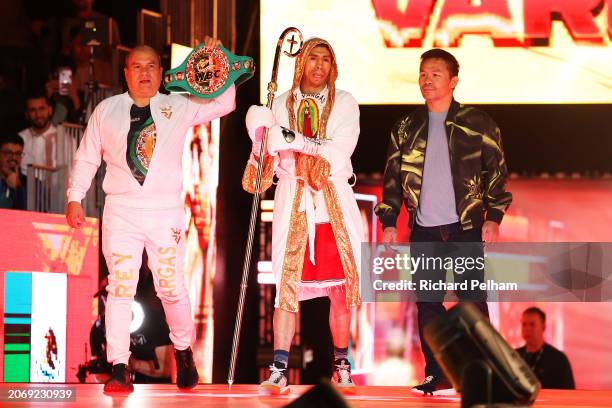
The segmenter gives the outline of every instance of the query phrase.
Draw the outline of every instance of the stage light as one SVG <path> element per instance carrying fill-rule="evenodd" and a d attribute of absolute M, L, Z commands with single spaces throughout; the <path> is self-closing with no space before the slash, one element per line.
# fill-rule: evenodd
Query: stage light
<path fill-rule="evenodd" d="M 274 275 L 272 271 L 272 261 L 258 261 L 257 265 L 257 269 L 258 273 L 257 278 L 258 284 L 275 284 Z"/>
<path fill-rule="evenodd" d="M 130 324 L 130 333 L 137 331 L 141 327 L 145 317 L 143 309 L 141 305 L 137 301 L 133 301 L 131 306 L 132 316 L 132 320 Z"/>
<path fill-rule="evenodd" d="M 274 200 L 262 200 L 260 206 L 262 211 L 273 211 L 274 207 Z"/>
<path fill-rule="evenodd" d="M 451 309 L 444 315 L 433 321 L 424 328 L 424 335 L 436 358 L 449 380 L 457 391 L 461 392 L 462 407 L 471 407 L 476 404 L 508 403 L 513 404 L 533 404 L 540 389 L 540 384 L 532 371 L 515 350 L 510 347 L 507 343 L 472 303 L 460 303 Z"/>
<path fill-rule="evenodd" d="M 261 272 L 272 273 L 272 262 L 270 261 L 259 261 L 258 260 L 257 267 L 258 272 Z"/>
<path fill-rule="evenodd" d="M 262 272 L 258 273 L 257 278 L 258 284 L 275 284 L 274 274 L 272 273 L 260 273 Z"/>

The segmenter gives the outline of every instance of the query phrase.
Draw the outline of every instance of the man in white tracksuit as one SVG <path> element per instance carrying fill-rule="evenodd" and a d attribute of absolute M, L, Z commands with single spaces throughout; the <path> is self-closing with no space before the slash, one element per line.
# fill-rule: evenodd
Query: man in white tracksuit
<path fill-rule="evenodd" d="M 253 142 L 253 150 L 243 178 L 243 188 L 253 193 L 263 126 L 269 128 L 262 183 L 263 191 L 271 185 L 274 172 L 279 179 L 274 198 L 272 265 L 276 283 L 276 294 L 274 320 L 274 353 L 269 379 L 261 383 L 260 390 L 265 393 L 284 394 L 289 391 L 287 377 L 289 349 L 295 330 L 299 301 L 324 296 L 330 299 L 329 323 L 334 344 L 334 367 L 333 382 L 343 393 L 355 393 L 355 387 L 351 378 L 348 350 L 351 308 L 360 304 L 360 244 L 363 238 L 363 227 L 358 207 L 349 180 L 353 175 L 351 157 L 359 138 L 359 106 L 350 93 L 334 88 L 338 72 L 333 49 L 327 41 L 316 37 L 305 42 L 302 50 L 296 61 L 292 89 L 276 98 L 272 110 L 258 106 L 252 106 L 247 114 L 246 125 Z"/>
<path fill-rule="evenodd" d="M 80 228 L 85 221 L 81 203 L 103 158 L 106 163 L 106 174 L 103 184 L 106 197 L 102 226 L 102 248 L 109 270 L 108 300 L 106 310 L 107 359 L 113 366 L 112 378 L 105 384 L 104 392 L 130 393 L 133 389 L 128 369 L 130 340 L 131 304 L 137 287 L 142 251 L 146 249 L 157 293 L 162 302 L 170 330 L 170 337 L 174 345 L 177 368 L 177 384 L 179 388 L 193 388 L 199 380 L 191 348 L 193 333 L 193 324 L 189 298 L 184 284 L 183 269 L 186 221 L 182 197 L 182 158 L 186 133 L 189 127 L 218 118 L 231 112 L 235 105 L 235 89 L 233 85 L 215 99 L 202 99 L 180 95 L 165 95 L 157 93 L 163 76 L 158 53 L 148 46 L 138 46 L 132 50 L 126 60 L 125 76 L 129 91 L 102 101 L 93 112 L 75 158 L 68 190 L 67 221 L 72 227 Z M 208 46 L 217 46 L 220 42 L 209 38 L 204 43 Z"/>

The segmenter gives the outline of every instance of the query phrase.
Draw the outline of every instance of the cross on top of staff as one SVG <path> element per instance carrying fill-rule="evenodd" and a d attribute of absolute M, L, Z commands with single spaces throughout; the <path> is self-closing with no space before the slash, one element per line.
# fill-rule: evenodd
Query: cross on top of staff
<path fill-rule="evenodd" d="M 299 42 L 295 40 L 295 34 L 292 34 L 290 39 L 286 40 L 290 43 L 290 48 L 289 53 L 293 54 L 293 49 L 294 45 L 298 43 Z"/>

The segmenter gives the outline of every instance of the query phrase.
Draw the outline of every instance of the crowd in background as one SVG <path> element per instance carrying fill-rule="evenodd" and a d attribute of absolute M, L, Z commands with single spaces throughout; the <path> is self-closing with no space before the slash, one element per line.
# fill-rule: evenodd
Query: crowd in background
<path fill-rule="evenodd" d="M 120 43 L 119 29 L 115 20 L 93 9 L 93 0 L 73 0 L 69 7 L 55 15 L 50 16 L 42 11 L 43 6 L 35 2 L 12 0 L 0 4 L 0 13 L 3 17 L 0 27 L 0 128 L 0 208 L 27 209 L 27 170 L 29 165 L 52 172 L 58 165 L 58 125 L 66 122 L 84 124 L 86 120 L 85 104 L 88 89 L 112 86 L 111 50 L 113 46 Z M 109 20 L 109 43 L 98 46 L 88 45 L 86 35 L 86 22 Z M 93 77 L 90 71 L 90 60 L 93 53 L 94 62 Z"/>

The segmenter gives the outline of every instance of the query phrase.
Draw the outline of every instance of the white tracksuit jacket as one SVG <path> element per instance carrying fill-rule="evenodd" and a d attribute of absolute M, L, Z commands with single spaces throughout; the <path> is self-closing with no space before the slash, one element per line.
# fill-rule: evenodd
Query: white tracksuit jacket
<path fill-rule="evenodd" d="M 103 183 L 106 199 L 102 227 L 102 248 L 109 270 L 108 297 L 106 307 L 107 360 L 113 364 L 128 363 L 129 358 L 131 307 L 138 281 L 143 249 L 146 249 L 157 293 L 162 302 L 170 330 L 170 337 L 176 349 L 183 350 L 191 345 L 194 331 L 190 303 L 183 276 L 185 214 L 182 199 L 182 159 L 186 134 L 189 127 L 218 118 L 231 112 L 235 106 L 235 86 L 231 87 L 215 99 L 201 99 L 179 95 L 156 94 L 150 101 L 151 114 L 156 128 L 156 142 L 145 180 L 142 187 L 132 174 L 126 159 L 127 144 L 130 127 L 130 110 L 134 100 L 126 93 L 103 100 L 94 110 L 74 159 L 67 195 L 69 202 L 83 199 L 103 158 L 106 164 L 106 173 Z"/>

